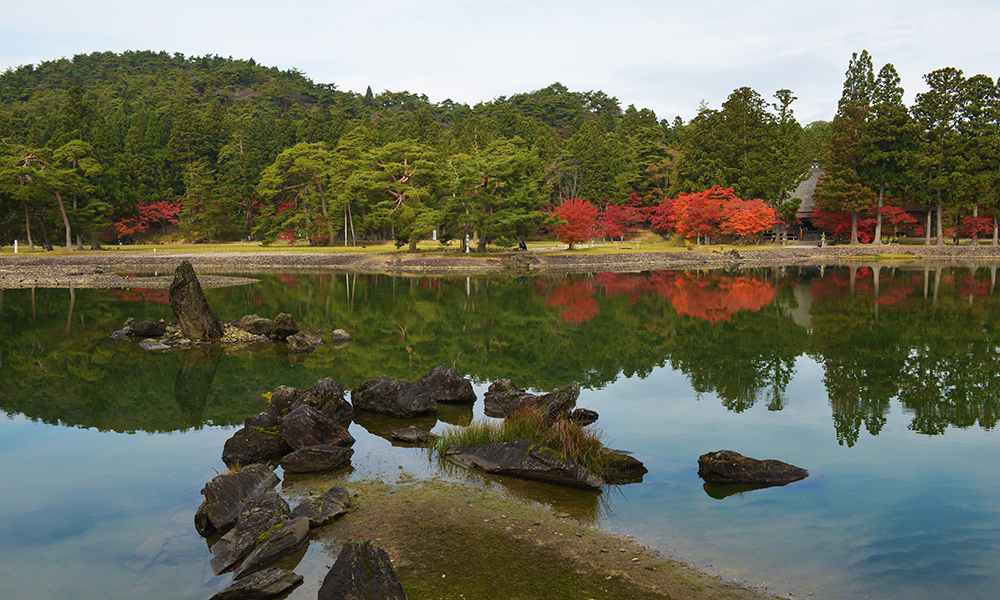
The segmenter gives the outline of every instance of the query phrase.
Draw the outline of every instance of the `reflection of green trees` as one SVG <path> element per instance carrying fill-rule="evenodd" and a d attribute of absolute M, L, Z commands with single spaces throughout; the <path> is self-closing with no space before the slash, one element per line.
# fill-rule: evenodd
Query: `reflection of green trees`
<path fill-rule="evenodd" d="M 813 337 L 809 352 L 824 365 L 826 386 L 839 442 L 849 445 L 857 443 L 862 426 L 875 436 L 885 424 L 891 401 L 896 397 L 913 417 L 909 428 L 924 434 L 942 433 L 948 426 L 993 428 L 997 422 L 998 386 L 995 382 L 1000 365 L 995 348 L 997 303 L 992 295 L 991 272 L 960 269 L 921 271 L 863 267 L 831 271 L 811 283 Z"/>
<path fill-rule="evenodd" d="M 998 411 L 996 303 L 991 272 L 879 270 L 863 269 L 806 272 L 812 306 L 797 307 L 793 276 L 781 270 L 735 274 L 664 272 L 527 279 L 403 278 L 377 276 L 289 274 L 263 276 L 257 285 L 207 291 L 217 313 L 226 321 L 252 312 L 267 316 L 288 311 L 307 330 L 346 328 L 355 341 L 338 349 L 327 343 L 310 355 L 289 355 L 279 346 L 262 345 L 251 349 L 149 353 L 107 336 L 127 318 L 171 318 L 158 294 L 101 290 L 1 290 L 0 294 L 0 409 L 44 421 L 119 431 L 169 431 L 210 424 L 234 424 L 265 406 L 261 394 L 282 384 L 303 387 L 328 376 L 349 388 L 377 375 L 414 380 L 436 365 L 454 366 L 480 384 L 510 377 L 523 386 L 551 389 L 574 379 L 589 388 L 600 388 L 622 376 L 645 376 L 668 363 L 688 376 L 697 393 L 716 393 L 725 407 L 739 413 L 764 400 L 769 410 L 782 410 L 795 359 L 806 351 L 826 368 L 824 378 L 839 442 L 855 445 L 863 428 L 875 435 L 883 428 L 892 400 L 897 399 L 912 417 L 911 428 L 925 434 L 941 433 L 949 426 L 994 428 Z"/>

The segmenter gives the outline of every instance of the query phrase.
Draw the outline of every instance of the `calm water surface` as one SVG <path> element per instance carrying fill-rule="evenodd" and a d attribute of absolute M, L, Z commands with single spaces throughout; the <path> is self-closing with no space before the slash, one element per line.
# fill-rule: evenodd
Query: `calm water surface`
<path fill-rule="evenodd" d="M 492 380 L 507 376 L 525 387 L 548 389 L 575 380 L 585 386 L 578 405 L 596 409 L 609 444 L 636 452 L 650 470 L 643 482 L 605 491 L 606 507 L 577 514 L 729 578 L 816 598 L 994 598 L 1000 582 L 1000 473 L 996 458 L 1000 312 L 993 271 L 970 269 L 861 269 L 769 269 L 736 274 L 663 272 L 500 281 L 306 275 L 264 276 L 259 284 L 207 292 L 221 318 L 290 312 L 305 329 L 350 330 L 356 341 L 339 349 L 327 343 L 309 356 L 290 356 L 273 347 L 221 352 L 202 350 L 150 354 L 106 336 L 127 318 L 171 318 L 164 290 L 0 290 L 0 482 L 0 598 L 205 599 L 227 583 L 208 569 L 208 544 L 193 530 L 193 514 L 202 499 L 199 490 L 219 469 L 222 444 L 246 416 L 266 406 L 261 394 L 283 384 L 303 387 L 329 375 L 348 388 L 376 375 L 415 379 L 437 364 L 453 365 L 475 381 L 480 397 Z M 723 447 L 808 468 L 810 478 L 787 486 L 735 493 L 705 488 L 696 473 L 698 455 Z M 398 466 L 419 477 L 462 478 L 437 471 L 418 451 L 393 447 L 377 434 L 386 423 L 362 416 L 350 428 L 357 439 L 354 477 L 395 476 Z M 544 486 L 514 483 L 515 494 L 558 506 L 572 491 L 548 495 Z M 483 415 L 480 404 L 442 413 L 437 428 Z M 297 557 L 304 565 L 330 562 L 315 543 Z M 302 587 L 292 598 L 310 596 Z"/>

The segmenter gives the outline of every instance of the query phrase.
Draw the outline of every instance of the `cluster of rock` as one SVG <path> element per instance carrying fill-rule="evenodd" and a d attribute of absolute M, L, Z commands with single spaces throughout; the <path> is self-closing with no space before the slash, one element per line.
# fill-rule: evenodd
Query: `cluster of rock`
<path fill-rule="evenodd" d="M 607 483 L 618 484 L 640 481 L 647 470 L 641 462 L 625 451 L 603 448 L 605 468 L 601 476 L 577 463 L 561 456 L 554 450 L 520 437 L 510 442 L 481 444 L 473 446 L 454 446 L 446 451 L 445 456 L 448 460 L 461 466 L 496 474 L 540 481 L 571 487 L 596 490 Z M 544 422 L 551 425 L 560 420 L 571 420 L 585 426 L 597 420 L 598 414 L 590 409 L 575 408 L 581 389 L 575 381 L 543 395 L 530 394 L 507 378 L 492 383 L 484 397 L 484 410 L 487 415 L 500 418 L 513 417 L 529 411 L 538 414 Z"/>
<path fill-rule="evenodd" d="M 751 458 L 730 450 L 721 450 L 700 455 L 698 462 L 699 466 L 698 476 L 709 483 L 747 485 L 758 487 L 777 486 L 784 485 L 808 477 L 808 471 L 799 467 L 773 459 L 762 460 Z"/>
<path fill-rule="evenodd" d="M 315 334 L 300 329 L 292 316 L 286 313 L 280 313 L 273 319 L 263 318 L 255 314 L 245 316 L 228 323 L 223 323 L 213 312 L 190 263 L 183 260 L 176 269 L 169 291 L 169 301 L 171 309 L 178 321 L 169 323 L 164 320 L 137 322 L 130 317 L 121 328 L 110 335 L 114 339 L 132 339 L 141 338 L 139 345 L 145 350 L 161 350 L 209 343 L 242 344 L 265 342 L 284 342 L 289 352 L 303 353 L 310 352 L 322 344 L 321 331 Z M 336 346 L 351 341 L 350 335 L 341 328 L 332 333 L 331 340 Z"/>

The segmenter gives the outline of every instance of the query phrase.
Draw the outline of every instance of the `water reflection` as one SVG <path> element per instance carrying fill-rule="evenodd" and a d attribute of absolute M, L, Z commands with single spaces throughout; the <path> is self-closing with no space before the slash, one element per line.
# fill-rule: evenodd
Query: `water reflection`
<path fill-rule="evenodd" d="M 797 357 L 810 356 L 823 366 L 833 426 L 840 444 L 856 445 L 863 430 L 875 436 L 883 429 L 893 400 L 903 405 L 913 431 L 936 436 L 951 427 L 995 428 L 998 414 L 996 268 L 909 268 L 856 265 L 837 269 L 762 269 L 739 272 L 660 272 L 511 280 L 397 279 L 379 276 L 284 275 L 263 277 L 258 285 L 209 291 L 216 312 L 227 320 L 249 313 L 291 312 L 309 330 L 346 328 L 356 340 L 340 349 L 326 343 L 310 355 L 292 355 L 273 345 L 239 350 L 198 349 L 152 354 L 106 336 L 129 316 L 139 319 L 171 318 L 162 290 L 7 290 L 0 305 L 0 407 L 39 420 L 121 432 L 181 430 L 211 424 L 235 424 L 262 405 L 261 395 L 279 382 L 303 387 L 330 375 L 347 388 L 378 375 L 415 380 L 436 364 L 453 365 L 479 383 L 512 377 L 522 386 L 548 390 L 571 380 L 596 390 L 622 377 L 646 376 L 655 368 L 668 365 L 685 374 L 700 397 L 716 397 L 729 412 L 742 413 L 761 403 L 770 411 L 785 411 Z"/>

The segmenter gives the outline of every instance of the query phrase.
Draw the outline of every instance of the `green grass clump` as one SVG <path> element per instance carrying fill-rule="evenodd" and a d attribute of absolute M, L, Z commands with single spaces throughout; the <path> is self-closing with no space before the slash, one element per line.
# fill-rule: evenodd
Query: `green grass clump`
<path fill-rule="evenodd" d="M 465 427 L 452 427 L 444 431 L 435 442 L 434 449 L 442 456 L 453 446 L 471 446 L 490 443 L 507 443 L 519 438 L 524 438 L 536 444 L 552 449 L 564 459 L 573 461 L 602 477 L 607 474 L 610 463 L 609 455 L 604 451 L 603 435 L 600 430 L 586 429 L 581 425 L 564 418 L 550 423 L 535 409 L 521 410 L 501 420 L 478 420 Z"/>

